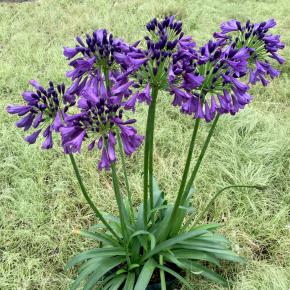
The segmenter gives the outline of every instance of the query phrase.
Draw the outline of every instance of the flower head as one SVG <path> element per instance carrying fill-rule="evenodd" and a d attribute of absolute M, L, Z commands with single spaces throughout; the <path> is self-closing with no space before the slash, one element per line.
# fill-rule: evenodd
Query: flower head
<path fill-rule="evenodd" d="M 64 84 L 59 84 L 55 87 L 52 81 L 49 82 L 49 87 L 45 90 L 37 81 L 33 80 L 29 82 L 35 89 L 35 91 L 26 91 L 22 94 L 23 98 L 26 103 L 22 105 L 7 105 L 7 112 L 11 114 L 16 114 L 24 117 L 17 122 L 16 126 L 25 130 L 23 131 L 27 131 L 32 127 L 38 129 L 24 139 L 31 144 L 35 143 L 40 133 L 43 132 L 42 136 L 46 138 L 42 146 L 43 149 L 49 149 L 53 147 L 52 136 L 53 131 L 58 132 L 62 125 L 62 121 L 69 107 L 73 106 L 75 103 L 75 97 L 66 92 Z"/>
<path fill-rule="evenodd" d="M 198 51 L 187 58 L 178 58 L 173 57 L 172 70 L 171 72 L 172 76 L 170 80 L 171 88 L 171 92 L 174 96 L 173 105 L 180 106 L 182 112 L 190 115 L 194 115 L 195 118 L 202 118 L 209 122 L 213 119 L 217 111 L 220 113 L 229 113 L 234 114 L 250 102 L 251 98 L 247 91 L 250 88 L 240 80 L 246 73 L 247 69 L 247 61 L 249 57 L 249 52 L 246 48 L 238 49 L 231 45 L 226 45 L 225 41 L 223 39 L 215 41 L 211 40 L 201 47 Z"/>
<path fill-rule="evenodd" d="M 189 36 L 184 36 L 182 29 L 182 22 L 175 20 L 174 16 L 166 17 L 159 21 L 155 18 L 146 25 L 148 33 L 144 38 L 146 45 L 146 49 L 139 49 L 136 45 L 130 46 L 130 51 L 124 55 L 118 54 L 120 59 L 122 58 L 126 63 L 127 68 L 125 72 L 119 76 L 119 79 L 123 77 L 134 81 L 131 87 L 132 92 L 131 97 L 125 101 L 125 109 L 130 109 L 135 110 L 136 101 L 150 104 L 152 98 L 150 95 L 150 90 L 152 86 L 158 87 L 159 90 L 168 90 L 168 74 L 173 55 L 178 52 L 178 57 L 181 58 L 188 54 L 192 54 L 194 51 L 195 44 Z"/>
<path fill-rule="evenodd" d="M 99 170 L 105 169 L 108 170 L 111 163 L 116 161 L 115 144 L 116 146 L 116 134 L 120 134 L 124 150 L 127 155 L 131 155 L 141 144 L 143 140 L 142 136 L 138 135 L 136 129 L 130 125 L 136 122 L 136 120 L 132 119 L 124 121 L 122 107 L 120 103 L 116 103 L 108 94 L 105 94 L 94 97 L 86 96 L 81 97 L 78 102 L 78 106 L 81 111 L 77 114 L 65 117 L 66 126 L 65 126 L 60 129 L 62 138 L 62 143 L 65 153 L 71 153 L 80 152 L 82 144 L 85 139 L 89 139 L 90 143 L 87 149 L 92 150 L 95 148 L 101 151 L 101 159 L 98 166 Z M 113 86 L 112 91 L 123 93 L 123 87 L 118 90 L 117 86 Z"/>
<path fill-rule="evenodd" d="M 265 78 L 266 74 L 273 78 L 279 75 L 279 71 L 273 68 L 269 62 L 269 58 L 276 58 L 281 64 L 284 60 L 275 52 L 285 46 L 280 41 L 278 36 L 267 35 L 268 29 L 276 25 L 274 20 L 251 25 L 249 20 L 244 27 L 239 21 L 232 20 L 221 24 L 222 31 L 218 33 L 214 33 L 215 40 L 210 40 L 196 52 L 188 51 L 184 57 L 178 57 L 178 53 L 173 56 L 172 66 L 169 72 L 168 77 L 171 88 L 171 92 L 174 96 L 173 105 L 180 106 L 183 113 L 190 114 L 194 114 L 194 118 L 203 118 L 207 121 L 211 121 L 214 118 L 216 111 L 222 114 L 227 113 L 235 114 L 253 99 L 248 93 L 249 85 L 244 83 L 245 76 L 249 75 L 249 83 L 254 84 L 260 80 L 266 86 L 269 81 Z"/>
<path fill-rule="evenodd" d="M 272 59 L 276 60 L 279 64 L 284 64 L 284 58 L 277 53 L 279 50 L 284 48 L 284 44 L 280 40 L 280 35 L 273 35 L 268 33 L 270 29 L 277 25 L 274 19 L 271 19 L 267 21 L 259 23 L 252 23 L 248 20 L 245 25 L 236 20 L 232 20 L 224 23 L 221 26 L 221 33 L 216 33 L 214 36 L 219 39 L 224 39 L 227 43 L 231 43 L 235 48 L 239 49 L 243 47 L 249 49 L 250 56 L 248 60 L 249 82 L 254 84 L 259 80 L 265 87 L 269 82 L 266 78 L 268 75 L 272 79 L 279 75 L 279 71 L 273 68 L 269 61 Z"/>
<path fill-rule="evenodd" d="M 118 70 L 118 64 L 122 67 L 126 68 L 125 61 L 118 58 L 118 54 L 122 54 L 126 59 L 126 54 L 130 47 L 124 42 L 122 40 L 113 38 L 113 35 L 104 29 L 93 31 L 92 37 L 87 33 L 85 43 L 80 37 L 76 37 L 77 44 L 74 48 L 64 47 L 64 55 L 72 61 L 68 64 L 73 67 L 73 70 L 67 72 L 67 76 L 74 81 L 73 85 L 70 87 L 69 92 L 72 93 L 80 94 L 87 82 L 94 78 L 97 78 L 101 70 Z"/>

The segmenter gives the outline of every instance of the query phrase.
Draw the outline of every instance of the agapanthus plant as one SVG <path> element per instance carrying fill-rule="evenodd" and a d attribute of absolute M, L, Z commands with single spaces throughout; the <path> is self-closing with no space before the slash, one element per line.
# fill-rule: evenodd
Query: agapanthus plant
<path fill-rule="evenodd" d="M 229 113 L 234 115 L 251 102 L 250 87 L 260 81 L 264 85 L 279 74 L 278 70 L 272 66 L 272 58 L 282 64 L 285 60 L 276 52 L 284 47 L 278 35 L 267 34 L 269 30 L 276 25 L 274 19 L 252 25 L 249 20 L 244 26 L 237 19 L 221 24 L 221 32 L 214 33 L 214 38 L 198 49 L 190 36 L 183 35 L 181 22 L 171 16 L 159 21 L 155 18 L 146 25 L 145 45 L 138 40 L 132 45 L 114 37 L 105 30 L 97 30 L 83 42 L 80 37 L 75 38 L 79 44 L 73 48 L 65 47 L 64 53 L 73 69 L 66 74 L 73 82 L 67 91 L 63 85 L 54 86 L 51 81 L 47 91 L 35 81 L 31 82 L 37 92 L 23 92 L 25 105 L 8 106 L 7 112 L 24 117 L 15 124 L 26 131 L 32 127 L 36 130 L 26 139 L 30 144 L 34 143 L 42 130 L 45 138 L 42 149 L 52 148 L 52 132 L 60 133 L 63 152 L 69 156 L 82 192 L 100 223 L 86 231 L 76 231 L 81 235 L 96 240 L 96 247 L 79 254 L 67 264 L 67 269 L 79 265 L 79 273 L 71 287 L 77 290 L 82 284 L 84 289 L 136 290 L 155 289 L 172 289 L 172 277 L 191 288 L 184 276 L 187 271 L 226 285 L 226 281 L 214 271 L 220 264 L 220 260 L 243 262 L 242 258 L 232 251 L 228 241 L 217 232 L 219 224 L 201 224 L 201 220 L 217 197 L 227 189 L 243 187 L 263 189 L 262 185 L 230 185 L 218 191 L 201 212 L 194 210 L 191 199 L 193 194 L 198 194 L 192 187 L 220 116 Z M 173 96 L 172 105 L 179 107 L 181 113 L 191 116 L 194 124 L 185 166 L 174 203 L 168 201 L 164 192 L 160 190 L 153 174 L 153 154 L 155 113 L 159 91 L 164 91 Z M 111 170 L 114 191 L 119 212 L 118 216 L 101 212 L 92 201 L 80 174 L 74 155 L 85 150 L 85 143 L 88 150 L 97 155 L 98 170 Z M 129 178 L 126 170 L 125 155 L 130 156 L 141 146 L 144 137 L 138 134 L 134 124 L 136 120 L 129 115 L 137 109 L 136 102 L 144 103 L 149 106 L 145 136 L 143 184 L 143 199 L 138 208 L 133 207 Z M 199 125 L 204 120 L 212 125 L 192 171 L 190 167 Z M 125 188 L 121 187 L 115 166 L 121 166 L 124 176 Z M 72 105 L 78 108 L 67 111 Z M 152 285 L 154 278 L 159 285 Z"/>

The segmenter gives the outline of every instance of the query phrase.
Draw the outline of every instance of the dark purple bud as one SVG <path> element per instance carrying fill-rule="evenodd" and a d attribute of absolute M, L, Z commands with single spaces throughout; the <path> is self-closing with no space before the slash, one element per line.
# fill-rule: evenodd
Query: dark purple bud
<path fill-rule="evenodd" d="M 241 23 L 238 21 L 236 21 L 237 26 L 240 31 L 242 31 Z"/>
<path fill-rule="evenodd" d="M 85 47 L 85 45 L 81 38 L 78 36 L 77 35 L 76 40 L 82 47 Z"/>

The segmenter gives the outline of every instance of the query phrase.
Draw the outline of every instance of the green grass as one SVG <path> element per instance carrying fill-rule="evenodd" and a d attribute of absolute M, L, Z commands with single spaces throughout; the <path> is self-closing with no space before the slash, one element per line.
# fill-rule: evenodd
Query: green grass
<path fill-rule="evenodd" d="M 63 268 L 68 259 L 76 253 L 87 248 L 89 243 L 71 233 L 74 228 L 86 229 L 96 221 L 81 195 L 68 160 L 57 148 L 46 152 L 39 150 L 40 144 L 29 146 L 22 140 L 24 134 L 15 128 L 15 119 L 4 112 L 7 104 L 20 101 L 20 93 L 28 88 L 27 80 L 35 78 L 44 83 L 50 79 L 64 81 L 64 72 L 68 69 L 66 60 L 62 55 L 62 46 L 74 44 L 74 37 L 97 28 L 109 28 L 115 35 L 131 41 L 142 36 L 144 31 L 143 24 L 155 16 L 174 14 L 184 21 L 185 32 L 192 34 L 199 44 L 208 39 L 222 21 L 235 18 L 259 21 L 274 17 L 278 22 L 277 32 L 281 34 L 286 45 L 290 44 L 290 28 L 289 0 L 243 0 L 150 1 L 132 0 L 109 1 L 105 0 L 44 0 L 30 3 L 14 4 L 0 4 L 0 212 L 0 289 L 67 289 L 73 278 L 73 273 L 65 273 Z M 282 70 L 282 75 L 266 89 L 260 86 L 253 88 L 254 102 L 235 117 L 228 116 L 221 118 L 211 145 L 196 181 L 197 191 L 193 199 L 197 208 L 203 208 L 208 200 L 217 189 L 230 184 L 268 184 L 268 189 L 262 192 L 250 189 L 228 191 L 217 200 L 213 208 L 204 221 L 224 222 L 223 232 L 231 241 L 234 249 L 247 259 L 245 267 L 227 263 L 220 274 L 226 276 L 232 289 L 239 290 L 290 290 L 290 171 L 290 65 L 287 61 Z M 177 109 L 170 106 L 170 97 L 163 93 L 158 104 L 155 161 L 157 178 L 169 197 L 173 199 L 182 173 L 187 145 L 191 134 L 193 123 L 191 119 L 180 115 Z M 97 205 L 103 210 L 116 212 L 116 205 L 113 201 L 112 184 L 106 173 L 98 173 L 96 169 L 96 157 L 87 153 L 77 157 L 83 175 Z M 142 189 L 141 175 L 142 169 L 142 150 L 127 161 L 136 205 L 140 200 Z M 192 289 L 223 289 L 223 288 L 191 275 Z M 140 130 L 144 132 L 146 106 L 140 106 L 137 114 Z M 198 148 L 202 143 L 208 129 L 203 123 L 198 140 Z M 289 60 L 290 50 L 287 46 L 283 55 Z"/>

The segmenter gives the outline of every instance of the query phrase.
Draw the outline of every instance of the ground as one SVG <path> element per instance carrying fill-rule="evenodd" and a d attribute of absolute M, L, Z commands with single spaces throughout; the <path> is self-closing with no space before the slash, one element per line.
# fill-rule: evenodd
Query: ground
<path fill-rule="evenodd" d="M 96 221 L 81 195 L 68 160 L 58 148 L 46 152 L 39 150 L 40 144 L 29 146 L 23 140 L 24 133 L 14 127 L 16 118 L 7 115 L 5 108 L 8 104 L 20 102 L 20 93 L 28 88 L 28 80 L 35 78 L 44 83 L 51 79 L 68 83 L 64 76 L 68 66 L 62 52 L 63 45 L 73 45 L 75 36 L 90 32 L 97 28 L 107 28 L 117 36 L 131 42 L 143 36 L 145 23 L 155 16 L 175 15 L 183 21 L 186 33 L 190 33 L 199 45 L 207 40 L 223 21 L 235 18 L 245 22 L 248 18 L 258 22 L 274 17 L 278 23 L 276 32 L 280 34 L 287 47 L 290 43 L 289 25 L 290 21 L 289 0 L 204 0 L 186 1 L 122 0 L 118 1 L 100 0 L 45 0 L 16 4 L 0 3 L 0 161 L 0 289 L 6 290 L 15 289 L 67 289 L 73 278 L 73 272 L 64 272 L 63 267 L 71 256 L 86 248 L 90 245 L 80 237 L 72 234 L 72 229 L 86 229 Z M 252 189 L 228 191 L 218 199 L 204 222 L 211 221 L 224 223 L 223 232 L 230 240 L 235 250 L 246 258 L 247 262 L 244 266 L 226 264 L 221 272 L 229 281 L 229 289 L 241 290 L 290 290 L 290 174 L 289 170 L 290 152 L 290 66 L 287 60 L 281 75 L 266 88 L 257 85 L 251 92 L 254 97 L 253 103 L 236 116 L 222 117 L 195 184 L 197 190 L 192 200 L 197 209 L 202 209 L 209 198 L 221 187 L 231 184 L 267 184 L 267 189 L 263 192 Z M 185 160 L 185 156 L 193 125 L 193 120 L 180 114 L 178 110 L 170 105 L 171 96 L 162 93 L 158 102 L 155 161 L 157 179 L 170 198 L 174 198 Z M 76 158 L 95 202 L 103 210 L 116 212 L 111 182 L 106 173 L 98 173 L 96 169 L 96 156 L 85 152 Z M 126 162 L 134 192 L 134 203 L 139 204 L 141 194 L 142 149 Z M 225 289 L 192 275 L 188 277 L 193 289 Z M 140 131 L 144 132 L 146 106 L 140 106 L 137 115 Z M 209 127 L 204 123 L 197 143 L 199 148 Z M 286 48 L 283 53 L 289 61 L 290 49 Z"/>

